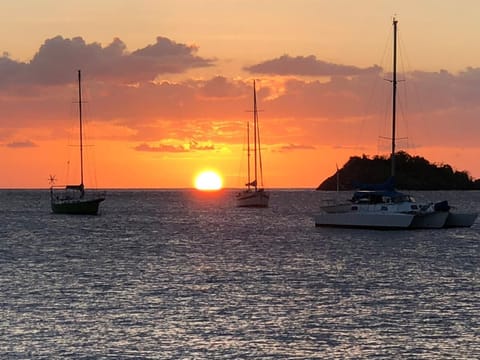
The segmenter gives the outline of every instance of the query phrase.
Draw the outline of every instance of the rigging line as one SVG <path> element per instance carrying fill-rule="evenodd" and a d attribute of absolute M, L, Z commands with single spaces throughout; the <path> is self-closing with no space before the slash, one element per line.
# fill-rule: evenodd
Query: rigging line
<path fill-rule="evenodd" d="M 260 139 L 259 120 L 258 112 L 256 97 L 256 90 L 255 93 L 255 110 L 254 108 L 255 115 L 254 113 L 255 119 L 256 134 L 258 145 L 258 157 L 259 161 L 260 177 L 260 183 L 262 188 L 264 187 L 263 178 L 263 169 L 261 153 L 261 143 Z M 255 84 L 254 82 L 254 86 L 255 88 Z"/>
<path fill-rule="evenodd" d="M 406 105 L 405 107 L 404 102 L 400 97 L 397 101 L 398 106 L 399 110 L 399 117 L 401 121 L 397 123 L 404 125 L 406 134 L 406 136 L 402 137 L 397 136 L 397 140 L 407 140 L 405 148 L 409 149 L 408 144 L 408 123 L 406 113 Z M 403 92 L 405 95 L 406 97 L 406 93 L 405 86 Z"/>
<path fill-rule="evenodd" d="M 410 100 L 412 96 L 408 96 L 409 93 L 413 94 L 413 98 L 414 102 L 413 106 L 417 105 L 419 114 L 423 114 L 424 113 L 420 94 L 416 85 L 415 79 L 411 75 L 410 79 L 411 81 L 407 82 L 404 89 L 405 95 L 404 94 L 405 104 L 405 110 L 412 109 L 412 103 Z M 404 67 L 404 71 L 405 77 L 408 72 L 412 67 L 402 38 L 400 38 L 400 45 L 402 57 L 402 64 Z M 409 120 L 406 116 L 404 121 L 407 133 L 409 139 L 411 139 L 410 128 L 410 124 Z M 407 142 L 408 148 L 410 148 L 410 144 Z M 415 133 L 412 135 L 416 137 Z M 405 68 L 406 64 L 406 70 Z M 415 129 L 415 127 L 412 128 Z"/>
<path fill-rule="evenodd" d="M 260 184 L 262 188 L 264 187 L 263 180 L 263 169 L 261 153 L 260 131 L 259 130 L 259 120 L 257 102 L 255 83 L 254 80 L 254 131 L 255 145 L 254 143 L 255 149 L 255 189 L 257 189 L 258 176 L 257 171 L 257 157 L 258 159 L 258 165 L 260 172 Z"/>
<path fill-rule="evenodd" d="M 383 82 L 381 77 L 385 72 L 388 56 L 391 52 L 391 40 L 393 29 L 387 34 L 384 43 L 384 47 L 380 57 L 380 66 L 382 70 L 382 73 L 375 77 L 372 82 L 372 86 L 369 86 L 370 90 L 368 94 L 367 100 L 364 105 L 363 114 L 361 117 L 361 122 L 359 132 L 360 136 L 357 137 L 357 143 L 355 147 L 357 149 L 363 148 L 363 144 L 360 145 L 360 141 L 365 138 L 363 135 L 365 127 L 366 119 L 375 120 L 376 117 L 380 116 L 380 112 L 381 106 L 378 106 L 378 102 L 374 100 L 386 92 L 383 91 Z M 376 122 L 377 126 L 377 134 L 382 133 L 381 123 L 378 119 Z M 377 152 L 379 151 L 380 145 L 377 137 Z M 391 63 L 388 63 L 388 67 L 390 67 Z M 385 121 L 385 116 L 383 118 Z M 375 107 L 374 104 L 377 104 Z"/>
<path fill-rule="evenodd" d="M 71 184 L 70 178 L 71 174 L 71 167 L 72 159 L 74 165 L 76 164 L 76 157 L 77 153 L 75 149 L 75 158 L 72 154 L 73 150 L 71 149 L 78 147 L 77 143 L 77 139 L 76 135 L 74 140 L 72 135 L 78 133 L 78 124 L 76 120 L 78 120 L 78 106 L 77 108 L 78 99 L 76 99 L 77 93 L 76 95 L 77 88 L 72 86 L 71 88 L 73 92 L 72 97 L 69 102 L 68 109 L 69 110 L 65 109 L 65 114 L 69 113 L 68 119 L 66 123 L 68 122 L 68 126 L 66 126 L 67 150 L 66 152 L 61 152 L 65 154 L 65 162 L 66 166 L 64 170 L 64 184 Z M 75 171 L 73 171 L 73 176 L 77 175 Z M 77 167 L 73 166 L 74 170 Z"/>
<path fill-rule="evenodd" d="M 238 169 L 237 184 L 239 187 L 243 187 L 244 183 L 244 177 L 243 179 L 244 173 L 244 158 L 246 150 L 246 138 L 249 136 L 244 132 L 246 131 L 242 131 L 243 136 L 242 140 L 242 144 L 240 160 L 241 160 L 238 166 Z M 248 120 L 247 122 L 247 129 L 248 127 Z"/>
<path fill-rule="evenodd" d="M 406 115 L 407 113 L 408 100 L 407 95 L 407 86 L 402 86 L 399 90 L 399 96 L 397 97 L 398 119 L 397 126 L 399 134 L 403 127 L 406 134 L 407 135 L 403 137 L 397 136 L 397 140 L 408 139 L 408 119 Z M 397 74 L 402 75 L 403 79 L 402 79 L 397 82 L 406 82 L 406 74 L 404 57 L 406 53 L 403 44 L 401 37 L 401 33 L 398 29 L 397 34 L 397 41 L 399 50 L 398 55 L 399 60 L 398 62 L 401 69 Z M 408 141 L 402 146 L 408 149 Z"/>
<path fill-rule="evenodd" d="M 378 130 L 378 134 L 387 133 L 391 125 L 391 117 L 392 99 L 391 95 L 389 91 L 383 91 L 384 97 L 383 116 L 382 114 L 383 122 L 378 126 L 382 128 Z M 389 147 L 391 139 L 392 139 L 390 135 L 389 137 L 383 136 L 378 136 L 377 141 L 377 152 L 380 153 L 385 151 L 389 151 Z M 379 139 L 389 139 L 390 141 L 386 146 L 387 150 L 384 149 L 385 143 Z"/>
<path fill-rule="evenodd" d="M 257 131 L 258 147 L 259 147 L 258 151 L 259 159 L 260 177 L 260 181 L 262 188 L 264 187 L 263 180 L 263 169 L 261 153 L 261 148 L 260 135 L 258 117 L 258 113 L 257 115 L 257 122 L 256 120 L 257 126 Z"/>
<path fill-rule="evenodd" d="M 65 179 L 66 183 L 64 184 L 69 184 L 69 178 L 70 166 L 70 162 L 68 159 L 67 164 L 65 176 Z"/>
<path fill-rule="evenodd" d="M 385 42 L 384 51 L 380 64 L 383 71 L 382 73 L 381 90 L 379 95 L 381 100 L 383 98 L 384 105 L 377 109 L 377 114 L 379 117 L 377 121 L 377 134 L 383 134 L 387 132 L 387 109 L 391 109 L 391 96 L 389 95 L 385 97 L 385 94 L 390 94 L 390 92 L 386 90 L 385 81 L 385 77 L 388 73 L 391 68 L 391 61 L 390 57 L 392 52 L 391 49 L 391 39 L 393 36 L 393 28 L 387 35 Z M 377 135 L 377 154 L 383 152 L 383 143 Z M 381 114 L 380 110 L 383 110 L 383 114 Z M 389 119 L 388 124 L 391 124 Z M 380 100 L 378 103 L 380 104 Z"/>
<path fill-rule="evenodd" d="M 89 149 L 90 147 L 94 148 L 95 144 L 85 144 L 88 139 L 95 139 L 96 135 L 94 129 L 96 128 L 90 126 L 90 118 L 89 114 L 91 114 L 91 103 L 87 100 L 83 100 L 83 99 L 89 99 L 90 98 L 88 84 L 87 85 L 83 79 L 82 84 L 82 90 L 83 98 L 82 100 L 83 108 L 83 134 L 84 142 L 83 146 L 85 159 L 85 162 L 87 166 L 87 170 L 85 174 L 89 183 L 93 183 L 95 188 L 98 188 L 98 181 L 96 169 L 96 151 L 93 149 Z"/>

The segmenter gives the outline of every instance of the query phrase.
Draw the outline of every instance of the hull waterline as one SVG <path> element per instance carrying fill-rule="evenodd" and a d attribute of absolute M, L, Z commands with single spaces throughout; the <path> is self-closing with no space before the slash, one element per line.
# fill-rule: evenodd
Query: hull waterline
<path fill-rule="evenodd" d="M 409 228 L 415 216 L 411 214 L 395 213 L 358 213 L 349 212 L 347 213 L 323 213 L 315 216 L 315 226 L 319 227 L 323 226 L 332 227 L 361 228 L 374 229 L 405 229 Z"/>
<path fill-rule="evenodd" d="M 447 220 L 448 215 L 449 214 L 445 212 L 435 211 L 434 212 L 422 213 L 416 214 L 414 218 L 410 227 L 414 229 L 438 229 L 444 227 Z"/>
<path fill-rule="evenodd" d="M 103 198 L 98 198 L 94 199 L 82 200 L 84 199 L 69 201 L 61 201 L 57 202 L 53 201 L 51 203 L 52 212 L 58 214 L 84 215 L 97 215 L 98 213 L 100 203 L 105 200 Z"/>
<path fill-rule="evenodd" d="M 264 191 L 246 191 L 239 193 L 236 197 L 236 207 L 259 207 L 264 208 L 268 207 L 269 203 L 269 194 Z"/>
<path fill-rule="evenodd" d="M 444 227 L 448 228 L 459 227 L 471 227 L 475 221 L 478 215 L 478 213 L 456 213 L 448 212 L 448 216 L 446 221 Z"/>

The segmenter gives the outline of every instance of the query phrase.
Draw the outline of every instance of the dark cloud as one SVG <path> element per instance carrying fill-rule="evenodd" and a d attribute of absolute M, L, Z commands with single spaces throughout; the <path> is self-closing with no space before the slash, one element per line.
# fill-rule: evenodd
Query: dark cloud
<path fill-rule="evenodd" d="M 314 150 L 316 149 L 315 146 L 310 145 L 292 144 L 285 144 L 287 145 L 282 145 L 272 151 L 277 152 L 285 152 L 301 150 Z"/>
<path fill-rule="evenodd" d="M 22 142 L 11 142 L 6 144 L 5 146 L 11 148 L 30 148 L 38 146 L 34 143 L 30 141 L 24 141 Z"/>
<path fill-rule="evenodd" d="M 197 151 L 206 151 L 215 150 L 215 146 L 210 144 L 204 145 L 200 145 L 197 141 L 191 140 L 188 146 L 179 145 L 161 144 L 154 146 L 152 146 L 146 143 L 143 143 L 133 148 L 138 151 L 149 152 L 155 152 L 176 153 L 181 153 Z"/>
<path fill-rule="evenodd" d="M 193 140 L 190 141 L 190 147 L 189 145 L 190 150 L 202 151 L 206 151 L 215 150 L 215 149 L 214 145 L 210 144 L 204 145 L 199 144 L 197 141 Z"/>
<path fill-rule="evenodd" d="M 72 82 L 72 74 L 78 69 L 82 69 L 97 80 L 114 80 L 122 82 L 132 82 L 149 81 L 155 79 L 158 75 L 170 73 L 181 73 L 193 68 L 213 66 L 214 60 L 197 56 L 198 47 L 177 43 L 164 37 L 158 37 L 155 44 L 128 53 L 125 44 L 119 39 L 114 39 L 112 43 L 105 47 L 98 43 L 86 43 L 82 37 L 75 37 L 70 39 L 59 36 L 46 40 L 30 62 L 25 63 L 14 61 L 5 53 L 0 59 L 0 88 L 10 84 L 20 85 L 24 84 L 33 85 L 58 85 Z"/>
<path fill-rule="evenodd" d="M 368 68 L 362 68 L 326 62 L 318 59 L 314 55 L 292 57 L 288 55 L 284 55 L 278 58 L 266 61 L 243 68 L 245 70 L 252 73 L 274 75 L 289 75 L 312 76 L 347 76 L 376 73 L 380 72 L 382 68 L 375 66 Z"/>
<path fill-rule="evenodd" d="M 146 47 L 132 52 L 130 56 L 136 64 L 150 70 L 154 75 L 169 73 L 181 73 L 192 68 L 205 67 L 212 66 L 214 61 L 211 59 L 205 59 L 195 55 L 199 47 L 192 45 L 188 46 L 184 44 L 180 44 L 164 37 L 157 37 L 155 44 Z"/>
<path fill-rule="evenodd" d="M 183 146 L 173 145 L 169 145 L 161 144 L 156 146 L 152 146 L 148 144 L 144 143 L 139 145 L 134 148 L 136 151 L 149 152 L 157 152 L 178 153 L 182 153 L 190 151 Z"/>
<path fill-rule="evenodd" d="M 0 88 L 6 85 L 11 84 L 17 85 L 16 84 L 25 82 L 27 75 L 27 64 L 17 62 L 9 58 L 8 54 L 4 53 L 0 59 Z"/>

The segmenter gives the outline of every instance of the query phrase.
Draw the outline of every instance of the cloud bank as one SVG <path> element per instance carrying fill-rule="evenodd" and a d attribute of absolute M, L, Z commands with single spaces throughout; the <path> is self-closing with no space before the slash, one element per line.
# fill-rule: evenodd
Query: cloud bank
<path fill-rule="evenodd" d="M 250 73 L 272 75 L 288 75 L 311 76 L 349 76 L 365 74 L 377 74 L 381 72 L 381 68 L 377 66 L 363 69 L 355 66 L 351 66 L 331 63 L 317 59 L 314 55 L 292 57 L 288 55 L 283 55 L 283 56 L 246 67 L 243 68 Z"/>
<path fill-rule="evenodd" d="M 3 141 L 12 148 L 39 144 L 40 139 L 22 135 L 22 128 L 52 129 L 51 138 L 58 138 L 58 129 L 67 127 L 68 114 L 66 108 L 76 96 L 72 89 L 78 68 L 85 69 L 89 90 L 86 114 L 98 124 L 107 124 L 122 129 L 121 135 L 107 132 L 101 134 L 102 138 L 136 142 L 136 151 L 165 152 L 185 152 L 217 149 L 212 144 L 242 143 L 246 121 L 251 118 L 252 100 L 252 78 L 217 76 L 206 78 L 195 77 L 191 70 L 216 66 L 218 61 L 198 56 L 198 46 L 182 44 L 164 37 L 158 37 L 154 43 L 130 52 L 120 39 L 114 39 L 107 47 L 96 43 L 87 43 L 80 37 L 69 39 L 58 36 L 45 40 L 30 62 L 18 62 L 6 55 L 0 56 L 0 118 L 5 135 Z M 262 142 L 276 151 L 308 150 L 324 144 L 339 147 L 362 148 L 362 139 L 369 138 L 374 143 L 380 135 L 379 124 L 381 116 L 390 113 L 385 108 L 391 95 L 391 84 L 383 80 L 390 77 L 378 66 L 363 68 L 327 62 L 312 55 L 294 57 L 285 55 L 244 67 L 247 72 L 260 76 L 257 87 L 263 138 Z M 480 133 L 480 124 L 478 120 L 480 91 L 480 68 L 470 67 L 459 73 L 414 71 L 404 75 L 405 82 L 399 83 L 399 108 L 409 120 L 410 132 L 418 133 L 414 142 L 431 145 L 460 144 L 466 147 L 477 147 L 476 137 L 467 135 Z M 177 81 L 167 80 L 163 75 L 185 73 Z M 31 144 L 16 143 L 14 139 L 31 138 Z M 196 144 L 181 145 L 192 137 L 205 147 Z M 378 94 L 372 94 L 373 83 L 377 83 Z M 274 75 L 289 75 L 284 78 Z M 402 98 L 403 93 L 411 94 Z"/>
<path fill-rule="evenodd" d="M 157 37 L 156 42 L 143 48 L 128 53 L 125 43 L 117 38 L 105 47 L 98 43 L 86 43 L 82 37 L 75 37 L 70 39 L 57 36 L 46 40 L 41 46 L 30 62 L 20 62 L 13 60 L 6 53 L 0 59 L 0 89 L 10 85 L 61 85 L 71 82 L 72 72 L 80 68 L 98 80 L 124 82 L 133 82 L 150 81 L 163 74 L 182 73 L 194 68 L 214 66 L 214 59 L 207 59 L 196 55 L 199 47 L 177 43 L 165 37 Z"/>

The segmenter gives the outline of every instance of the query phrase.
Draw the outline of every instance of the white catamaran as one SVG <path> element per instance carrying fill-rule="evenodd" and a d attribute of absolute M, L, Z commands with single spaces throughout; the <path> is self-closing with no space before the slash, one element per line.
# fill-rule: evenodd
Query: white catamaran
<path fill-rule="evenodd" d="M 250 130 L 247 123 L 247 178 L 246 189 L 236 194 L 236 203 L 237 207 L 268 207 L 269 203 L 269 193 L 264 190 L 263 185 L 263 174 L 260 141 L 259 126 L 256 93 L 255 80 L 253 83 L 253 97 L 254 101 L 253 116 L 253 146 L 254 168 L 254 178 L 251 180 L 250 151 L 251 153 L 250 144 Z"/>
<path fill-rule="evenodd" d="M 374 185 L 363 185 L 354 194 L 349 202 L 323 206 L 321 213 L 315 216 L 315 226 L 330 226 L 383 229 L 432 228 L 463 226 L 472 226 L 477 214 L 452 214 L 447 202 L 419 204 L 409 195 L 394 190 L 395 163 L 396 117 L 396 100 L 397 76 L 396 70 L 397 50 L 397 20 L 393 19 L 394 37 L 393 55 L 392 104 L 391 178 L 386 183 Z"/>

